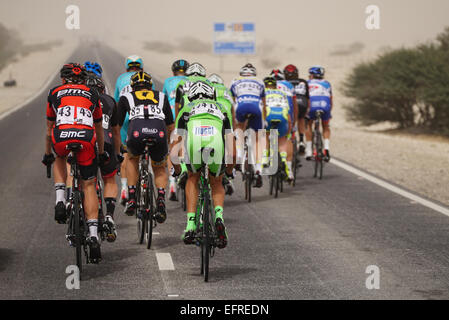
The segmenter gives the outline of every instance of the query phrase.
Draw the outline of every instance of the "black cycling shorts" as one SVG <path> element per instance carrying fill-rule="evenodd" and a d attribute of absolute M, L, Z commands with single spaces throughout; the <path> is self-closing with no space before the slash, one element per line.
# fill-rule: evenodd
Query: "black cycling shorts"
<path fill-rule="evenodd" d="M 109 143 L 105 143 L 104 145 L 104 149 L 110 156 L 110 160 L 102 166 L 100 166 L 101 174 L 103 178 L 107 178 L 112 177 L 117 173 L 118 169 L 118 161 L 116 157 L 115 152 L 113 145 Z"/>
<path fill-rule="evenodd" d="M 297 95 L 298 113 L 298 118 L 301 119 L 305 117 L 307 112 L 308 106 L 308 100 L 306 97 L 298 96 Z"/>
<path fill-rule="evenodd" d="M 148 139 L 153 142 L 153 146 L 150 147 L 149 152 L 152 161 L 158 163 L 165 162 L 168 152 L 168 145 L 166 127 L 165 122 L 161 120 L 151 119 L 144 120 L 142 119 L 137 119 L 130 122 L 128 132 L 127 149 L 130 156 L 138 156 L 143 154 L 145 147 L 144 139 Z"/>

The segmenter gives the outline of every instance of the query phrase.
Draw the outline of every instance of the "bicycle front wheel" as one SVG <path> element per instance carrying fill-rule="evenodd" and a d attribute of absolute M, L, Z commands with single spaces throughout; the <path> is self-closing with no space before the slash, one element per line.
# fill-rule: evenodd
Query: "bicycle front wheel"
<path fill-rule="evenodd" d="M 81 199 L 79 191 L 73 191 L 73 201 L 72 214 L 74 226 L 74 230 L 75 240 L 76 264 L 79 270 L 80 279 L 81 279 L 82 267 L 82 239 L 83 235 L 80 227 L 81 215 L 81 206 L 80 208 Z"/>
<path fill-rule="evenodd" d="M 203 267 L 202 267 L 204 275 L 204 281 L 208 283 L 209 275 L 209 265 L 210 253 L 212 242 L 211 244 L 210 221 L 210 202 L 207 196 L 204 202 L 202 217 L 203 217 L 203 227 L 202 234 L 203 232 L 202 247 L 202 259 Z"/>
<path fill-rule="evenodd" d="M 153 227 L 154 205 L 154 191 L 152 178 L 151 174 L 148 175 L 147 186 L 146 202 L 148 205 L 147 226 L 147 249 L 151 248 L 152 241 Z"/>

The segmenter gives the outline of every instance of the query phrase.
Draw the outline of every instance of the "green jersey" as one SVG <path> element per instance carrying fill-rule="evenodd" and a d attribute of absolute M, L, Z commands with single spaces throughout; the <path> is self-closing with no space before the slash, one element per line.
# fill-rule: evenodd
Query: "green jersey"
<path fill-rule="evenodd" d="M 176 103 L 180 103 L 180 109 L 185 105 L 189 103 L 189 101 L 187 97 L 188 92 L 192 84 L 199 81 L 204 81 L 208 83 L 209 85 L 213 86 L 207 78 L 200 76 L 189 76 L 184 79 L 180 81 L 177 87 L 176 92 L 176 97 L 175 101 Z"/>
<path fill-rule="evenodd" d="M 208 99 L 200 99 L 187 103 L 179 113 L 176 122 L 176 128 L 186 129 L 186 123 L 191 120 L 204 119 L 208 119 L 222 122 L 225 129 L 232 129 L 231 120 L 232 115 L 228 109 L 224 105 L 217 101 Z"/>
<path fill-rule="evenodd" d="M 213 87 L 214 87 L 216 92 L 217 102 L 221 103 L 227 110 L 231 124 L 232 124 L 232 120 L 233 100 L 232 95 L 230 91 L 225 85 L 216 83 L 212 83 Z"/>

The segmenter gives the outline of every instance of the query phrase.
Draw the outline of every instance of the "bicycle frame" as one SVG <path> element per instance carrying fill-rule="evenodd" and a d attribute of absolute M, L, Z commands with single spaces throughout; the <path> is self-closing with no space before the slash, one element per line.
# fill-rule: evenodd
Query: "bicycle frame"
<path fill-rule="evenodd" d="M 322 180 L 324 162 L 323 159 L 324 158 L 323 151 L 323 144 L 321 132 L 320 130 L 321 116 L 323 112 L 319 109 L 316 113 L 316 118 L 314 121 L 314 129 L 312 133 L 313 151 L 313 158 L 315 163 L 314 170 L 314 177 L 317 177 Z M 319 176 L 317 175 L 319 170 Z"/>

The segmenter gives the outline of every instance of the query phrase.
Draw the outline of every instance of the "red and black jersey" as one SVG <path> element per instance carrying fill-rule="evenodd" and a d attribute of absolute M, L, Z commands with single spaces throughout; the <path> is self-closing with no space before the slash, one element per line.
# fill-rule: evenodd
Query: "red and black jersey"
<path fill-rule="evenodd" d="M 63 128 L 93 128 L 95 123 L 102 121 L 102 110 L 100 104 L 100 98 L 97 91 L 84 85 L 76 84 L 65 84 L 51 89 L 48 96 L 47 111 L 47 119 L 51 121 L 56 121 L 55 126 Z"/>

